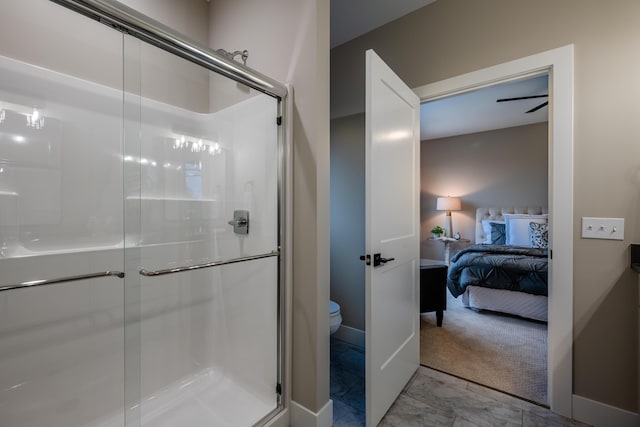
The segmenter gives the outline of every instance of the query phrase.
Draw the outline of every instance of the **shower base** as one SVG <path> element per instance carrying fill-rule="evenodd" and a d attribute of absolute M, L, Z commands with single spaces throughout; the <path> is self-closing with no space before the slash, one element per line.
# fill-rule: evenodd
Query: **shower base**
<path fill-rule="evenodd" d="M 145 427 L 172 427 L 180 425 L 195 427 L 253 425 L 272 410 L 276 408 L 275 392 L 259 396 L 245 389 L 233 379 L 213 369 L 206 369 L 144 399 L 141 406 L 141 424 Z"/>
<path fill-rule="evenodd" d="M 223 426 L 233 427 L 253 425 L 266 415 L 276 408 L 275 394 L 259 396 L 245 389 L 231 378 L 213 369 L 206 369 L 144 398 L 140 406 L 135 408 L 140 410 L 141 427 L 172 427 L 179 426 L 200 427 Z M 89 427 L 123 427 L 123 415 L 121 413 L 111 419 L 99 421 Z"/>

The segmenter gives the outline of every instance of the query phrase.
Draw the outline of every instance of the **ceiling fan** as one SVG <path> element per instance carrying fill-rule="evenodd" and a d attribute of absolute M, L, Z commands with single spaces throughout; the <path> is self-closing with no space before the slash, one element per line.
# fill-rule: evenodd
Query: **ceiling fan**
<path fill-rule="evenodd" d="M 528 96 L 521 97 L 507 98 L 499 99 L 495 102 L 503 102 L 514 101 L 532 99 L 548 97 L 548 93 L 544 95 L 540 95 Z M 548 105 L 548 101 L 545 101 L 537 106 L 525 112 L 527 113 L 531 113 L 536 111 Z"/>

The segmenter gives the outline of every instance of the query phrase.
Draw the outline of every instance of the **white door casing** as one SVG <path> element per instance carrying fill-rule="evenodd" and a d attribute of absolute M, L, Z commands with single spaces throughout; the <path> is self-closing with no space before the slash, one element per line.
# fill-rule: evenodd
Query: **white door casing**
<path fill-rule="evenodd" d="M 419 183 L 419 99 L 371 49 L 366 54 L 366 112 L 365 116 L 366 190 L 366 250 L 368 258 L 366 269 L 366 329 L 365 333 L 366 369 L 366 426 L 376 426 L 419 366 Z M 374 254 L 389 261 L 375 266 Z"/>
<path fill-rule="evenodd" d="M 573 196 L 573 95 L 574 71 L 573 44 L 561 47 L 419 87 L 414 90 L 423 102 L 442 98 L 507 81 L 548 73 L 549 77 L 549 228 L 549 247 L 554 256 L 550 259 L 549 280 L 548 363 L 548 402 L 552 411 L 570 418 L 575 415 L 572 408 L 573 392 L 572 360 L 573 326 Z"/>

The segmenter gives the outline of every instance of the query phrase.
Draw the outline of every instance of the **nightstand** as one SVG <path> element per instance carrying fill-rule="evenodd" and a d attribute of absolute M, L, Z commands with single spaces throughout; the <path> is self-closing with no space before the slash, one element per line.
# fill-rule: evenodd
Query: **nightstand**
<path fill-rule="evenodd" d="M 434 240 L 444 243 L 444 255 L 445 261 L 444 261 L 447 266 L 450 264 L 451 252 L 451 245 L 459 243 L 469 243 L 472 241 L 463 238 L 457 239 L 446 237 L 442 237 L 435 239 L 429 239 Z"/>
<path fill-rule="evenodd" d="M 446 290 L 446 283 L 448 266 L 441 261 L 437 261 L 421 259 L 420 272 L 420 313 L 436 311 L 437 326 L 441 328 L 443 320 L 443 311 L 446 310 L 446 301 L 447 297 Z"/>

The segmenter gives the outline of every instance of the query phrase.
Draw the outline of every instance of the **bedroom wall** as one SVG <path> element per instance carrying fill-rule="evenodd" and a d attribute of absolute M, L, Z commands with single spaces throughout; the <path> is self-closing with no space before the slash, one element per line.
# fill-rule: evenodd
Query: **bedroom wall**
<path fill-rule="evenodd" d="M 436 209 L 436 197 L 449 196 L 461 197 L 462 211 L 452 212 L 453 231 L 474 242 L 475 236 L 475 211 L 477 207 L 532 206 L 548 206 L 548 127 L 546 122 L 536 124 L 430 140 L 421 142 L 421 258 L 444 259 L 444 249 L 442 243 L 428 240 L 431 236 L 430 229 L 436 225 L 444 227 L 445 213 Z"/>
<path fill-rule="evenodd" d="M 640 242 L 640 122 L 637 118 L 637 102 L 640 97 L 640 59 L 638 55 L 640 3 L 634 0 L 617 0 L 614 5 L 598 0 L 542 0 L 535 2 L 515 2 L 508 0 L 448 0 L 438 1 L 352 41 L 331 50 L 331 118 L 349 116 L 364 111 L 364 51 L 372 47 L 412 88 L 573 43 L 575 58 L 574 141 L 574 342 L 573 351 L 574 394 L 633 412 L 638 411 L 638 321 L 637 317 L 638 277 L 629 268 L 629 244 Z M 625 217 L 625 241 L 580 239 L 581 216 Z"/>

